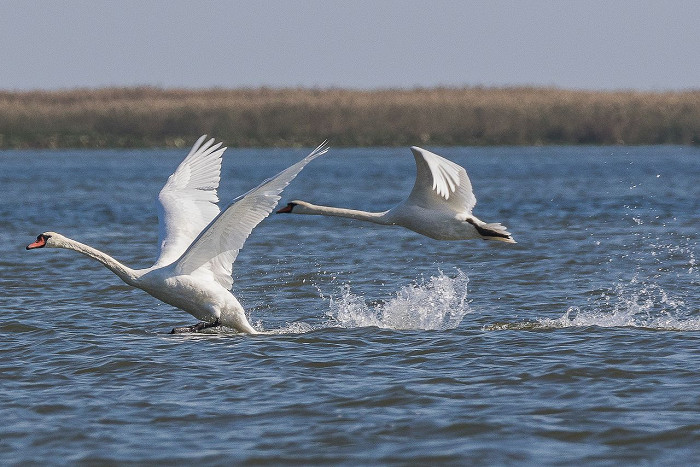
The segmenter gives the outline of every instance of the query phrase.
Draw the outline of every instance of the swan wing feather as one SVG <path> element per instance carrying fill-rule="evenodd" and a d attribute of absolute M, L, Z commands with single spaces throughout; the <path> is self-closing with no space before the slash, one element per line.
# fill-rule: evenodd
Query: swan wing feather
<path fill-rule="evenodd" d="M 200 234 L 177 262 L 176 271 L 182 274 L 190 274 L 201 268 L 201 273 L 211 273 L 216 281 L 229 290 L 232 285 L 232 265 L 252 230 L 270 214 L 280 199 L 282 191 L 310 161 L 329 151 L 325 141 L 303 159 L 236 199 L 213 220 Z"/>
<path fill-rule="evenodd" d="M 415 146 L 410 148 L 414 155 L 417 171 L 416 181 L 409 197 L 411 201 L 417 204 L 428 207 L 446 206 L 458 212 L 465 212 L 470 213 L 476 203 L 470 180 L 465 169 L 461 166 L 436 154 Z"/>
<path fill-rule="evenodd" d="M 188 154 L 169 178 L 159 194 L 157 200 L 159 224 L 159 254 L 154 266 L 158 267 L 170 264 L 179 258 L 197 236 L 219 213 L 217 189 L 219 185 L 222 160 L 222 155 L 226 149 L 220 142 L 216 144 L 213 138 L 205 142 L 207 135 L 203 135 L 196 142 Z"/>

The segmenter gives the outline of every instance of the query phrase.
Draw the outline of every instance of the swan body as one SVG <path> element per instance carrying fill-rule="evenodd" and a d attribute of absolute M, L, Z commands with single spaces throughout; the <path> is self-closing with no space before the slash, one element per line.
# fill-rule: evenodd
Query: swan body
<path fill-rule="evenodd" d="M 328 151 L 325 142 L 300 161 L 238 198 L 221 212 L 217 206 L 222 154 L 225 149 L 211 139 L 205 143 L 206 136 L 201 136 L 188 155 L 169 178 L 158 197 L 160 253 L 154 265 L 144 269 L 132 269 L 99 250 L 54 232 L 44 232 L 26 249 L 47 248 L 62 248 L 72 250 L 99 261 L 127 284 L 141 289 L 160 300 L 189 313 L 201 321 L 198 325 L 182 328 L 175 328 L 173 332 L 197 331 L 209 327 L 221 325 L 252 335 L 257 332 L 248 321 L 243 308 L 230 290 L 232 286 L 232 265 L 239 251 L 254 228 L 271 213 L 280 198 L 281 192 L 310 161 Z"/>
<path fill-rule="evenodd" d="M 510 233 L 500 223 L 486 223 L 472 215 L 472 210 L 476 203 L 469 178 L 465 169 L 459 165 L 427 150 L 414 146 L 411 150 L 415 159 L 417 170 L 415 184 L 408 198 L 390 210 L 379 212 L 371 212 L 317 205 L 303 201 L 295 200 L 276 212 L 344 217 L 384 225 L 399 225 L 436 240 L 461 240 L 479 238 L 510 243 L 515 243 Z"/>

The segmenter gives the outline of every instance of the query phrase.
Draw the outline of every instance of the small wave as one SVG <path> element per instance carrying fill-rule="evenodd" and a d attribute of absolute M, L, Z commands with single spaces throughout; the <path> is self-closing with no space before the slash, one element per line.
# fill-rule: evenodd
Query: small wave
<path fill-rule="evenodd" d="M 444 330 L 457 328 L 470 309 L 467 302 L 468 276 L 459 270 L 453 279 L 440 271 L 439 275 L 401 288 L 394 297 L 384 303 L 368 304 L 363 296 L 351 293 L 350 284 L 343 287 L 339 296 L 330 298 L 330 309 L 327 315 L 329 319 L 328 325 L 345 328 L 372 327 L 400 330 Z"/>
<path fill-rule="evenodd" d="M 321 327 L 315 326 L 307 323 L 299 322 L 293 322 L 291 323 L 287 323 L 284 327 L 276 329 L 264 330 L 260 332 L 263 334 L 273 335 L 296 334 L 303 334 L 317 330 Z M 262 329 L 261 324 L 258 328 L 258 329 Z"/>

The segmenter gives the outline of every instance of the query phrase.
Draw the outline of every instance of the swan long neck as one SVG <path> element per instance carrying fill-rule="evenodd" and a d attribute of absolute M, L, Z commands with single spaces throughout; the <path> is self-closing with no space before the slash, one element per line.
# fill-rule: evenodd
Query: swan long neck
<path fill-rule="evenodd" d="M 97 249 L 66 237 L 63 237 L 56 247 L 72 250 L 94 259 L 105 266 L 126 283 L 133 286 L 140 275 L 133 269 L 129 268 L 105 253 Z"/>
<path fill-rule="evenodd" d="M 367 221 L 379 224 L 389 224 L 386 218 L 387 211 L 383 212 L 369 212 L 365 211 L 319 205 L 315 205 L 310 203 L 304 203 L 303 205 L 299 204 L 294 210 L 295 213 L 312 215 L 320 215 L 340 217 L 349 218 L 363 221 Z"/>

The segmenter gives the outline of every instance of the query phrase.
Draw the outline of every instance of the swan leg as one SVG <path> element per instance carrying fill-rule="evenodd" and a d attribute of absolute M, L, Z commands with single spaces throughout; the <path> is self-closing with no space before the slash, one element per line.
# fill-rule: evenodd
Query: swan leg
<path fill-rule="evenodd" d="M 210 323 L 206 322 L 199 322 L 196 324 L 191 326 L 179 327 L 173 328 L 169 334 L 190 333 L 195 333 L 208 328 L 215 327 L 220 325 L 220 320 L 217 318 L 214 322 Z"/>

